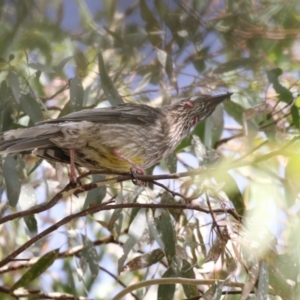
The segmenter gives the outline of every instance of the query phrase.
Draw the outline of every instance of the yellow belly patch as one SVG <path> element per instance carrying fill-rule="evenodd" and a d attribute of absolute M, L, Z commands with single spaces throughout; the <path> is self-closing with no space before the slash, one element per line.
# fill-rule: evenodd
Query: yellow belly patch
<path fill-rule="evenodd" d="M 94 146 L 89 144 L 82 151 L 87 158 L 91 161 L 96 162 L 95 167 L 101 169 L 105 169 L 118 172 L 128 172 L 132 167 L 128 162 L 119 157 L 114 154 L 113 149 L 111 149 L 101 145 L 101 146 L 97 145 L 97 147 L 92 147 Z M 132 155 L 127 153 L 127 155 L 123 153 L 118 149 L 120 152 L 135 164 L 139 166 L 143 166 L 144 160 L 140 157 L 134 154 Z"/>

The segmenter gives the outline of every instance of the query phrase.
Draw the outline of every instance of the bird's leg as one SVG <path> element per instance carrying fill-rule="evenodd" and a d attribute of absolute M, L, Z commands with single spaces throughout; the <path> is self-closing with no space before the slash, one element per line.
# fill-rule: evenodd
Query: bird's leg
<path fill-rule="evenodd" d="M 132 171 L 133 171 L 140 175 L 145 175 L 145 171 L 139 166 L 137 165 L 125 156 L 122 153 L 115 149 L 114 151 L 113 151 L 116 156 L 121 159 L 127 162 L 128 163 L 132 166 Z"/>
<path fill-rule="evenodd" d="M 77 182 L 77 178 L 75 166 L 75 151 L 72 147 L 70 150 L 69 148 L 70 160 L 70 182 L 71 184 L 75 184 L 76 186 Z"/>
<path fill-rule="evenodd" d="M 133 180 L 132 180 L 134 184 L 139 185 L 145 185 L 145 183 L 140 180 L 139 181 L 136 177 L 136 175 L 145 175 L 145 173 L 144 169 L 137 165 L 125 156 L 119 151 L 115 149 L 114 149 L 113 153 L 119 158 L 129 163 L 132 167 L 131 170 L 130 168 L 132 174 Z"/>

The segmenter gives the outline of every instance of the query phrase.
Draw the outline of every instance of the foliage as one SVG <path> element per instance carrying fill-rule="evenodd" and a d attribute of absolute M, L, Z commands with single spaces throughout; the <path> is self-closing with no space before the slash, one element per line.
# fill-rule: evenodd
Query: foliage
<path fill-rule="evenodd" d="M 68 187 L 68 168 L 43 162 L 30 153 L 1 155 L 0 182 L 1 207 L 0 287 L 1 299 L 26 298 L 77 299 L 243 299 L 275 299 L 276 295 L 284 299 L 298 299 L 300 293 L 297 280 L 299 272 L 299 225 L 300 175 L 299 95 L 299 1 L 230 0 L 150 1 L 18 1 L 0 1 L 0 131 L 26 127 L 47 118 L 55 118 L 77 110 L 131 102 L 160 106 L 180 98 L 197 94 L 233 93 L 231 100 L 218 108 L 206 122 L 198 124 L 173 155 L 148 171 L 146 187 L 134 186 L 129 175 L 112 176 L 94 175 L 81 179 L 83 186 Z"/>

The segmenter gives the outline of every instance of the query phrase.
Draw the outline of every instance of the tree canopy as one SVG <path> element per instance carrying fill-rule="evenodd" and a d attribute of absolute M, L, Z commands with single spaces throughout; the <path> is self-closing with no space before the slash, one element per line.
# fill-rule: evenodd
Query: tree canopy
<path fill-rule="evenodd" d="M 298 299 L 299 254 L 300 146 L 299 121 L 300 1 L 231 0 L 147 1 L 88 0 L 40 1 L 1 1 L 0 5 L 0 132 L 33 126 L 36 122 L 63 116 L 71 112 L 123 103 L 141 103 L 158 107 L 192 95 L 232 93 L 231 100 L 220 105 L 206 121 L 197 124 L 172 155 L 147 171 L 147 175 L 143 176 L 146 186 L 133 185 L 131 175 L 83 174 L 88 170 L 80 169 L 82 186 L 70 187 L 68 166 L 49 163 L 28 152 L 0 155 L 0 275 L 0 299 L 36 298 L 41 299 L 191 299 Z"/>

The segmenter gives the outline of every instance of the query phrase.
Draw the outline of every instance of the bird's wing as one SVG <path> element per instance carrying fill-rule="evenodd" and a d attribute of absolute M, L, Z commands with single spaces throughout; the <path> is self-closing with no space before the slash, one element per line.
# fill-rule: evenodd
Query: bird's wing
<path fill-rule="evenodd" d="M 162 113 L 159 109 L 151 107 L 147 105 L 141 104 L 121 104 L 113 107 L 92 109 L 75 112 L 53 120 L 48 120 L 37 123 L 37 125 L 46 124 L 60 123 L 65 122 L 75 122 L 86 121 L 98 123 L 110 123 L 108 124 L 117 123 L 144 124 L 153 124 L 159 117 Z"/>

